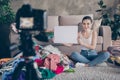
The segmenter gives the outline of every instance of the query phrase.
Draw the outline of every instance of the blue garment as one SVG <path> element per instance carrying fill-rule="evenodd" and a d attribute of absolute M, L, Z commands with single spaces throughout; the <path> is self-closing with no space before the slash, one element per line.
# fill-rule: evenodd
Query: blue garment
<path fill-rule="evenodd" d="M 77 62 L 84 63 L 88 64 L 90 66 L 94 66 L 105 61 L 107 61 L 107 60 L 110 56 L 109 52 L 102 52 L 98 53 L 94 50 L 81 50 L 81 53 L 75 52 L 73 52 L 70 56 L 70 58 Z"/>
<path fill-rule="evenodd" d="M 2 80 L 13 80 L 12 77 L 12 72 L 6 72 L 8 71 L 4 72 L 2 76 Z M 17 80 L 25 80 L 25 71 L 21 71 L 19 76 Z"/>
<path fill-rule="evenodd" d="M 2 80 L 12 80 L 12 75 L 15 69 L 15 68 L 19 62 L 24 61 L 24 59 L 22 58 L 18 59 L 20 58 L 17 59 L 12 62 L 12 65 L 13 69 L 9 71 L 5 71 L 2 75 Z M 20 75 L 18 79 L 19 80 L 24 80 L 24 75 L 25 77 L 24 72 L 25 71 L 21 71 Z"/>

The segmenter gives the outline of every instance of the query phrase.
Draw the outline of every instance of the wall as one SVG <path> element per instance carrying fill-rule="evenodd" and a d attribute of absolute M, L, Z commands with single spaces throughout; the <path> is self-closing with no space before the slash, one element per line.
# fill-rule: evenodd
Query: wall
<path fill-rule="evenodd" d="M 75 15 L 86 14 L 90 14 L 90 13 L 94 14 L 95 18 L 101 17 L 99 16 L 101 15 L 95 12 L 98 8 L 99 10 L 99 7 L 97 3 L 99 0 L 10 0 L 12 1 L 11 5 L 15 12 L 16 12 L 18 8 L 20 8 L 22 4 L 26 3 L 30 3 L 31 4 L 33 8 L 44 9 L 46 9 L 47 10 L 49 15 Z M 114 10 L 114 8 L 118 2 L 120 0 L 104 0 L 105 4 L 109 7 L 107 8 L 112 7 L 113 7 L 112 10 Z"/>

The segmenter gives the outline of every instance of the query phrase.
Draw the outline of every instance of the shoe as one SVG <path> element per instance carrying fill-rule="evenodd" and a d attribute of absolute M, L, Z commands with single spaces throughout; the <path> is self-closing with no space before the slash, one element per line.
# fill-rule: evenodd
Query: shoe
<path fill-rule="evenodd" d="M 82 63 L 77 62 L 75 65 L 75 67 L 85 67 L 85 65 L 86 64 Z"/>

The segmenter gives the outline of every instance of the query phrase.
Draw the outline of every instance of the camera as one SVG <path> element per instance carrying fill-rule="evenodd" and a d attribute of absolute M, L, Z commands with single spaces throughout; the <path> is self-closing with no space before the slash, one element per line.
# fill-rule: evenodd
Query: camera
<path fill-rule="evenodd" d="M 25 57 L 34 56 L 35 54 L 35 52 L 33 48 L 34 42 L 33 44 L 32 37 L 33 37 L 31 31 L 34 32 L 32 31 L 37 31 L 40 33 L 34 37 L 38 39 L 36 40 L 40 39 L 38 40 L 43 40 L 44 42 L 44 40 L 48 41 L 48 38 L 46 36 L 45 32 L 44 32 L 47 27 L 47 12 L 46 10 L 38 9 L 33 9 L 30 4 L 25 4 L 20 8 L 19 8 L 16 14 L 16 27 L 20 32 L 19 31 L 20 36 L 20 40 L 21 44 L 19 48 L 23 53 L 24 58 Z"/>
<path fill-rule="evenodd" d="M 44 31 L 47 27 L 47 11 L 46 10 L 36 9 L 30 8 L 32 7 L 28 4 L 24 5 L 17 11 L 16 16 L 16 27 L 18 30 L 22 30 L 35 31 L 35 30 L 40 31 Z"/>
<path fill-rule="evenodd" d="M 46 38 L 45 36 L 46 36 L 45 32 L 44 32 L 47 27 L 47 14 L 46 10 L 36 9 L 30 8 L 32 7 L 28 4 L 26 4 L 24 5 L 17 11 L 16 16 L 16 28 L 20 31 L 18 32 L 20 35 L 20 40 L 21 46 L 20 44 L 19 48 L 23 53 L 23 55 L 24 61 L 19 62 L 16 67 L 14 71 L 12 76 L 12 80 L 17 80 L 17 78 L 18 78 L 21 71 L 24 66 L 26 67 L 25 78 L 25 80 L 40 80 L 37 74 L 37 73 L 36 69 L 37 70 L 34 65 L 34 60 L 30 58 L 36 55 L 34 48 L 33 50 L 34 44 L 33 40 L 32 42 L 32 36 L 33 38 L 31 31 L 33 32 L 34 31 L 38 31 L 40 32 L 39 35 L 36 36 L 36 38 L 42 37 L 43 39 L 43 37 Z"/>

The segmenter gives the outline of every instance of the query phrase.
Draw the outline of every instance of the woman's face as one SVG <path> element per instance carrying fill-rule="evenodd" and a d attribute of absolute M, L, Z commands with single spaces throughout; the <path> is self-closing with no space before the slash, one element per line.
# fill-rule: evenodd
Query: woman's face
<path fill-rule="evenodd" d="M 91 28 L 92 24 L 91 20 L 87 19 L 85 19 L 84 21 L 83 19 L 82 25 L 84 30 L 92 29 Z"/>

